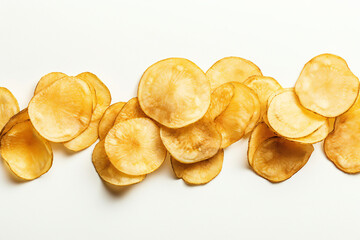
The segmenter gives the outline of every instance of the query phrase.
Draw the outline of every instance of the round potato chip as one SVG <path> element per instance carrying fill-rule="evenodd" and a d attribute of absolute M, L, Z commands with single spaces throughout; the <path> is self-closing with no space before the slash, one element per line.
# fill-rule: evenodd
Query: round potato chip
<path fill-rule="evenodd" d="M 286 138 L 289 140 L 302 143 L 308 143 L 313 144 L 321 141 L 325 139 L 332 130 L 333 127 L 332 126 L 331 120 L 327 119 L 327 121 L 316 130 L 312 133 L 304 137 L 296 138 Z"/>
<path fill-rule="evenodd" d="M 221 171 L 223 162 L 224 152 L 221 148 L 218 153 L 209 159 L 203 161 L 190 164 L 184 164 L 179 162 L 171 156 L 171 161 L 172 167 L 176 177 L 181 178 L 188 184 L 194 185 L 198 185 L 205 184 L 209 182 L 215 178 Z"/>
<path fill-rule="evenodd" d="M 259 145 L 256 150 L 253 156 L 252 165 L 255 172 L 262 177 L 272 182 L 280 182 L 288 179 L 301 169 L 307 162 L 311 155 L 314 149 L 311 144 L 306 144 L 298 143 L 287 140 L 280 137 L 273 137 L 266 140 Z"/>
<path fill-rule="evenodd" d="M 1 155 L 13 173 L 20 178 L 26 180 L 32 180 L 39 177 L 48 171 L 52 165 L 53 155 L 51 147 L 48 141 L 47 141 L 39 135 L 33 127 L 30 121 L 28 121 L 17 123 L 1 138 Z"/>
<path fill-rule="evenodd" d="M 134 176 L 125 174 L 117 170 L 111 163 L 105 152 L 104 141 L 101 141 L 96 144 L 92 156 L 92 161 L 96 171 L 101 179 L 106 182 L 112 185 L 119 186 L 126 186 L 138 183 L 145 179 L 146 175 Z"/>
<path fill-rule="evenodd" d="M 248 60 L 238 57 L 226 57 L 221 59 L 211 66 L 206 73 L 206 75 L 210 82 L 211 88 L 213 90 L 223 84 L 227 82 L 239 82 L 241 83 L 251 76 L 256 75 L 262 76 L 261 70 L 255 64 Z"/>
<path fill-rule="evenodd" d="M 347 111 L 353 104 L 359 92 L 359 80 L 350 70 L 345 60 L 336 55 L 328 54 L 322 54 L 310 60 L 304 67 L 295 85 L 295 91 L 302 105 L 309 110 L 326 117 L 335 117 Z"/>
<path fill-rule="evenodd" d="M 215 123 L 208 121 L 204 120 L 200 120 L 197 122 L 182 128 L 176 129 L 161 127 L 160 134 L 163 143 L 170 154 L 180 162 L 186 164 L 198 162 L 209 158 L 215 155 L 218 151 L 221 145 L 221 137 L 220 133 L 216 129 Z"/>
<path fill-rule="evenodd" d="M 129 175 L 142 175 L 150 173 L 154 171 L 161 166 L 165 159 L 167 152 L 161 140 L 159 127 L 151 120 L 147 118 L 134 118 L 116 124 L 108 133 L 105 139 L 105 151 L 111 163 L 120 171 Z"/>
<path fill-rule="evenodd" d="M 29 118 L 27 108 L 26 108 L 22 110 L 9 119 L 9 120 L 3 128 L 1 132 L 0 133 L 0 137 L 1 137 L 9 131 L 12 127 L 18 123 L 23 122 L 30 119 Z"/>
<path fill-rule="evenodd" d="M 19 106 L 17 101 L 13 94 L 6 88 L 2 87 L 0 87 L 0 131 L 1 131 L 10 118 L 19 112 Z"/>
<path fill-rule="evenodd" d="M 108 132 L 113 126 L 115 122 L 115 120 L 121 110 L 126 103 L 124 102 L 117 102 L 108 107 L 106 111 L 104 113 L 99 124 L 98 133 L 99 131 L 99 139 L 101 140 L 105 139 L 106 136 Z"/>
<path fill-rule="evenodd" d="M 232 99 L 234 95 L 234 88 L 232 84 L 228 83 L 229 84 L 224 84 L 220 87 L 217 88 L 212 92 L 211 97 L 211 102 L 208 110 L 204 117 L 205 118 L 211 120 L 209 121 L 214 121 L 221 113 L 225 111 L 225 110 L 231 102 Z"/>
<path fill-rule="evenodd" d="M 31 100 L 28 107 L 28 113 L 32 123 L 41 136 L 50 141 L 55 142 L 64 142 L 73 139 L 86 129 L 89 125 L 92 113 L 92 100 L 90 88 L 87 83 L 82 80 L 75 77 L 65 77 L 55 82 L 34 96 Z"/>
<path fill-rule="evenodd" d="M 158 62 L 149 67 L 144 73 L 140 81 L 138 91 L 138 96 L 140 105 L 145 114 L 159 123 L 170 128 L 179 128 L 184 127 L 201 119 L 207 111 L 210 103 L 210 85 L 203 71 L 194 63 L 186 59 L 180 58 L 170 58 Z"/>
<path fill-rule="evenodd" d="M 326 118 L 312 112 L 302 107 L 297 98 L 295 93 L 293 89 L 284 89 L 277 94 L 278 95 L 273 96 L 271 100 L 268 105 L 267 114 L 267 120 L 271 128 L 280 135 L 289 138 L 298 138 L 306 136 L 313 132 L 326 122 Z"/>
<path fill-rule="evenodd" d="M 147 117 L 145 113 L 142 110 L 139 104 L 138 98 L 136 97 L 131 99 L 123 106 L 123 107 L 117 116 L 114 124 L 115 125 L 120 122 L 134 118 L 136 118 Z"/>

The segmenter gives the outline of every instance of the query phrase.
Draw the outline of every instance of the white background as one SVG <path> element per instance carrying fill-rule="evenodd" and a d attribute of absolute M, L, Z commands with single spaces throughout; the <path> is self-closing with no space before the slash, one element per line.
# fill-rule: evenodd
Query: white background
<path fill-rule="evenodd" d="M 21 108 L 26 107 L 37 82 L 44 74 L 58 70 L 73 76 L 86 70 L 97 74 L 112 92 L 113 102 L 125 101 L 135 96 L 138 81 L 143 71 L 150 65 L 159 60 L 170 57 L 185 57 L 195 62 L 205 71 L 217 60 L 226 56 L 238 56 L 246 58 L 257 64 L 265 75 L 274 77 L 285 87 L 293 86 L 304 64 L 318 54 L 328 52 L 337 54 L 345 58 L 354 73 L 360 76 L 360 1 L 264 1 L 198 1 L 192 0 L 170 1 L 76 1 L 72 0 L 64 1 L 8 1 L 0 0 L 0 85 L 9 88 L 17 98 Z M 20 183 L 12 181 L 5 168 L 0 165 L 0 239 L 231 239 L 360 239 L 360 176 L 346 174 L 338 170 L 324 155 L 321 144 L 317 144 L 308 164 L 289 180 L 279 184 L 272 184 L 253 173 L 246 163 L 247 138 L 226 149 L 223 170 L 215 180 L 205 186 L 191 187 L 174 178 L 168 162 L 144 181 L 119 193 L 115 193 L 106 188 L 97 175 L 91 163 L 91 154 L 94 146 L 78 154 L 69 154 L 60 147 L 55 145 L 54 164 L 49 172 L 35 181 Z"/>

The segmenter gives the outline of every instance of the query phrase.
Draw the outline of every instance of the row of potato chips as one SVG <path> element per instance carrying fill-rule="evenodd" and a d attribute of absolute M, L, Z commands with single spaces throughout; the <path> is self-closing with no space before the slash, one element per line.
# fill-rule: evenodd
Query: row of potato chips
<path fill-rule="evenodd" d="M 303 68 L 294 88 L 283 88 L 274 78 L 263 76 L 260 70 L 253 62 L 237 57 L 229 57 L 219 60 L 205 74 L 194 62 L 181 58 L 169 58 L 151 65 L 143 74 L 139 83 L 137 96 L 126 102 L 111 103 L 111 92 L 96 75 L 86 72 L 73 77 L 56 71 L 40 78 L 28 107 L 19 112 L 19 106 L 13 95 L 6 88 L 0 88 L 0 146 L 1 156 L 15 175 L 24 180 L 31 180 L 39 177 L 50 169 L 53 161 L 53 154 L 50 142 L 62 143 L 68 150 L 80 151 L 92 145 L 99 138 L 92 155 L 92 162 L 101 179 L 110 185 L 123 186 L 139 183 L 149 174 L 159 168 L 169 155 L 174 175 L 190 184 L 206 184 L 221 172 L 225 149 L 245 136 L 249 136 L 248 153 L 248 163 L 257 174 L 272 182 L 280 182 L 289 178 L 304 166 L 314 150 L 312 144 L 324 140 L 325 155 L 341 170 L 348 173 L 360 173 L 360 158 L 357 153 L 360 147 L 359 138 L 360 128 L 359 79 L 350 71 L 344 59 L 331 54 L 322 54 L 309 61 Z"/>

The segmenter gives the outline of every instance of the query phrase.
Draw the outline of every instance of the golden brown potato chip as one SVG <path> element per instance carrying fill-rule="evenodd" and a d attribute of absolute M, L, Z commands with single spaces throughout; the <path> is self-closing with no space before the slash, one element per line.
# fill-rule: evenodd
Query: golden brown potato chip
<path fill-rule="evenodd" d="M 33 127 L 30 121 L 28 121 L 17 123 L 1 138 L 1 155 L 13 173 L 20 178 L 26 180 L 32 180 L 39 177 L 48 171 L 52 165 L 53 155 L 51 147 L 48 141 L 41 137 Z"/>
<path fill-rule="evenodd" d="M 252 96 L 254 105 L 253 114 L 244 132 L 244 135 L 246 135 L 249 133 L 253 131 L 253 130 L 261 119 L 261 104 L 257 95 L 254 91 L 249 91 L 250 95 Z"/>
<path fill-rule="evenodd" d="M 109 130 L 111 129 L 115 122 L 115 120 L 121 110 L 126 103 L 124 102 L 117 102 L 108 107 L 106 111 L 104 113 L 99 124 L 99 129 L 98 127 L 99 135 L 99 139 L 102 140 L 105 138 Z"/>
<path fill-rule="evenodd" d="M 16 99 L 13 95 L 7 88 L 1 87 L 0 88 L 0 131 L 2 130 L 5 125 L 9 120 L 12 116 L 19 112 L 19 107 L 18 103 Z"/>
<path fill-rule="evenodd" d="M 276 135 L 265 123 L 261 122 L 255 127 L 251 134 L 249 138 L 248 145 L 248 153 L 247 151 L 248 161 L 249 165 L 252 166 L 253 156 L 257 148 L 261 143 L 270 138 L 276 136 Z"/>
<path fill-rule="evenodd" d="M 94 149 L 92 156 L 92 161 L 95 168 L 97 172 L 101 179 L 108 183 L 112 185 L 119 186 L 125 186 L 130 185 L 141 182 L 141 181 L 145 179 L 146 175 L 134 176 L 128 175 L 121 172 L 114 167 L 109 160 L 109 159 L 106 154 L 104 145 L 104 141 L 99 141 L 101 142 L 97 143 Z"/>
<path fill-rule="evenodd" d="M 15 125 L 18 123 L 23 122 L 30 119 L 29 118 L 27 108 L 24 109 L 13 116 L 12 116 L 3 128 L 1 132 L 0 133 L 0 137 L 1 137 L 6 133 Z"/>
<path fill-rule="evenodd" d="M 140 107 L 139 102 L 137 97 L 133 97 L 135 98 L 130 99 L 123 107 L 117 116 L 115 120 L 115 121 L 114 125 L 120 122 L 134 118 L 136 118 L 147 117 Z"/>
<path fill-rule="evenodd" d="M 350 70 L 345 60 L 338 56 L 330 54 L 322 54 L 311 59 L 304 67 L 295 85 L 295 91 L 302 105 L 309 110 L 326 117 L 335 117 L 347 111 L 352 105 L 357 97 L 359 90 L 359 80 Z"/>
<path fill-rule="evenodd" d="M 204 117 L 205 118 L 211 120 L 209 121 L 214 121 L 221 113 L 225 111 L 225 110 L 231 102 L 232 99 L 234 95 L 234 88 L 232 84 L 228 83 L 217 88 L 212 92 L 211 97 L 211 102 L 208 110 Z"/>
<path fill-rule="evenodd" d="M 161 140 L 159 127 L 151 120 L 147 118 L 134 118 L 116 124 L 108 133 L 105 139 L 105 149 L 111 163 L 120 171 L 129 175 L 142 175 L 150 173 L 154 171 L 161 166 L 165 159 L 167 152 Z"/>
<path fill-rule="evenodd" d="M 200 120 L 197 122 L 182 128 L 176 129 L 161 127 L 160 134 L 163 143 L 170 154 L 180 162 L 186 164 L 198 162 L 209 158 L 215 155 L 218 151 L 221 145 L 221 135 L 217 130 L 214 122 L 204 120 Z"/>
<path fill-rule="evenodd" d="M 159 123 L 170 128 L 179 128 L 184 127 L 201 119 L 207 111 L 210 103 L 210 84 L 203 71 L 195 64 L 187 59 L 179 58 L 170 58 L 158 62 L 149 67 L 144 73 L 140 81 L 138 91 L 138 96 L 140 105 L 145 114 Z"/>
<path fill-rule="evenodd" d="M 190 164 L 184 164 L 178 161 L 171 157 L 171 161 L 172 167 L 176 177 L 181 178 L 188 184 L 195 185 L 205 184 L 209 182 L 215 178 L 221 171 L 223 162 L 224 152 L 221 148 L 218 153 L 209 159 L 203 161 Z"/>
<path fill-rule="evenodd" d="M 261 107 L 260 119 L 262 119 L 265 114 L 266 114 L 267 104 L 269 98 L 273 93 L 282 88 L 280 84 L 273 78 L 272 77 L 260 76 L 251 76 L 243 83 L 255 91 L 259 99 Z"/>
<path fill-rule="evenodd" d="M 63 78 L 67 76 L 67 75 L 61 72 L 52 72 L 45 75 L 41 78 L 37 84 L 36 89 L 35 87 L 34 95 L 35 95 L 45 88 L 47 87 L 56 81 Z"/>
<path fill-rule="evenodd" d="M 211 88 L 213 90 L 223 84 L 227 82 L 239 82 L 241 83 L 251 76 L 256 75 L 262 76 L 261 70 L 255 64 L 248 60 L 238 57 L 226 57 L 221 59 L 211 66 L 206 73 L 206 75 L 210 82 Z"/>
<path fill-rule="evenodd" d="M 306 144 L 298 143 L 287 140 L 280 137 L 273 137 L 266 140 L 259 145 L 256 150 L 253 156 L 252 165 L 255 172 L 262 177 L 272 182 L 280 182 L 288 179 L 291 177 L 305 165 L 310 157 L 314 149 L 311 144 Z"/>
<path fill-rule="evenodd" d="M 306 136 L 313 132 L 326 122 L 326 118 L 312 112 L 302 107 L 297 98 L 295 93 L 293 89 L 284 89 L 277 94 L 278 95 L 273 96 L 271 100 L 268 105 L 267 114 L 267 120 L 271 128 L 278 133 L 278 134 L 287 138 L 298 138 Z"/>
<path fill-rule="evenodd" d="M 55 82 L 34 96 L 31 100 L 28 107 L 28 113 L 32 123 L 41 136 L 50 141 L 55 142 L 63 142 L 68 141 L 76 137 L 88 127 L 92 114 L 92 101 L 91 92 L 88 84 L 82 80 L 75 77 L 65 77 Z"/>

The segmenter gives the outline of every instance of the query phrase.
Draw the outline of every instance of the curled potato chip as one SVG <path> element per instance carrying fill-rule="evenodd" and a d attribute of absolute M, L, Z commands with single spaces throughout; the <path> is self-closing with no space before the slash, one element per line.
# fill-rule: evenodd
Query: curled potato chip
<path fill-rule="evenodd" d="M 176 177 L 181 178 L 187 183 L 192 185 L 196 185 L 205 184 L 209 182 L 215 178 L 221 171 L 223 162 L 224 155 L 224 151 L 220 148 L 219 152 L 209 159 L 203 161 L 190 164 L 184 164 L 171 157 L 171 161 L 172 167 Z"/>
<path fill-rule="evenodd" d="M 195 64 L 187 59 L 179 58 L 170 58 L 158 62 L 149 67 L 144 73 L 140 81 L 138 91 L 138 96 L 140 105 L 145 114 L 159 123 L 170 128 L 179 128 L 184 127 L 201 119 L 207 111 L 210 103 L 210 84 L 203 71 Z"/>
<path fill-rule="evenodd" d="M 139 102 L 137 97 L 133 97 L 135 98 L 130 99 L 123 107 L 117 116 L 115 120 L 115 121 L 114 125 L 120 122 L 134 118 L 136 118 L 147 117 L 140 107 Z"/>
<path fill-rule="evenodd" d="M 350 70 L 345 60 L 338 56 L 330 54 L 322 54 L 311 59 L 304 67 L 295 85 L 295 91 L 302 105 L 309 110 L 326 117 L 335 117 L 347 111 L 352 105 L 354 103 L 359 91 L 359 80 Z"/>
<path fill-rule="evenodd" d="M 186 164 L 198 162 L 209 158 L 215 155 L 218 151 L 221 145 L 221 136 L 219 132 L 218 132 L 214 123 L 209 121 L 201 120 L 197 122 L 182 128 L 174 129 L 163 127 L 161 127 L 160 134 L 163 143 L 170 154 L 180 162 Z"/>
<path fill-rule="evenodd" d="M 261 107 L 260 114 L 260 118 L 261 120 L 266 113 L 267 105 L 267 103 L 269 98 L 273 93 L 282 88 L 280 84 L 273 78 L 272 77 L 260 76 L 251 76 L 243 83 L 255 91 L 259 99 Z"/>
<path fill-rule="evenodd" d="M 36 132 L 29 120 L 15 124 L 7 133 L 5 133 L 1 139 L 1 155 L 13 173 L 20 178 L 26 180 L 32 180 L 39 177 L 48 171 L 52 165 L 53 155 L 51 147 L 48 141 L 47 141 Z"/>
<path fill-rule="evenodd" d="M 313 132 L 326 122 L 326 118 L 312 112 L 308 110 L 301 106 L 299 102 L 293 89 L 284 89 L 278 92 L 271 100 L 268 104 L 267 115 L 267 120 L 271 128 L 275 131 L 280 135 L 289 138 L 298 138 L 306 136 Z"/>
<path fill-rule="evenodd" d="M 291 177 L 305 165 L 310 157 L 314 149 L 311 144 L 305 144 L 294 142 L 284 139 L 280 137 L 273 137 L 268 139 L 263 142 L 257 147 L 255 152 L 253 156 L 252 165 L 251 165 L 256 173 L 262 177 L 272 182 L 280 182 L 288 179 Z"/>
<path fill-rule="evenodd" d="M 147 118 L 134 118 L 116 124 L 108 133 L 105 139 L 105 149 L 111 163 L 120 171 L 129 175 L 142 175 L 150 173 L 154 171 L 161 166 L 165 159 L 167 152 L 161 140 L 159 127 L 151 120 Z"/>
<path fill-rule="evenodd" d="M 248 145 L 248 153 L 247 151 L 248 161 L 249 165 L 252 166 L 253 158 L 253 156 L 257 148 L 261 143 L 270 138 L 276 136 L 276 135 L 265 123 L 261 122 L 255 127 L 251 134 L 249 138 Z"/>
<path fill-rule="evenodd" d="M 119 186 L 125 186 L 130 185 L 141 182 L 141 181 L 145 179 L 146 175 L 134 176 L 128 175 L 121 172 L 114 167 L 109 160 L 109 159 L 106 154 L 104 145 L 104 141 L 101 141 L 96 144 L 92 156 L 92 161 L 95 168 L 97 172 L 101 179 L 108 183 L 112 185 Z"/>
<path fill-rule="evenodd" d="M 23 122 L 30 119 L 29 118 L 27 108 L 24 109 L 13 116 L 12 116 L 3 128 L 1 132 L 0 133 L 0 137 L 1 137 L 6 133 L 15 125 L 18 123 Z"/>
<path fill-rule="evenodd" d="M 2 87 L 0 87 L 0 131 L 2 130 L 5 125 L 9 120 L 12 116 L 19 112 L 19 106 L 17 101 L 13 94 L 6 88 Z"/>
<path fill-rule="evenodd" d="M 115 120 L 121 110 L 126 103 L 124 102 L 117 102 L 108 107 L 104 113 L 99 124 L 98 133 L 99 131 L 99 139 L 102 140 L 105 138 L 109 130 L 111 129 L 115 122 Z"/>
<path fill-rule="evenodd" d="M 71 140 L 77 136 L 87 128 L 90 122 L 92 114 L 92 101 L 91 92 L 88 84 L 82 80 L 74 77 L 65 77 L 55 82 L 34 96 L 31 100 L 28 107 L 28 113 L 31 121 L 35 129 L 46 139 L 53 142 L 63 142 Z"/>
<path fill-rule="evenodd" d="M 213 90 L 223 84 L 227 82 L 239 82 L 241 83 L 251 76 L 256 75 L 262 76 L 261 70 L 255 64 L 248 60 L 238 57 L 226 57 L 221 59 L 211 66 L 206 73 L 206 75 L 210 82 L 211 88 Z"/>

